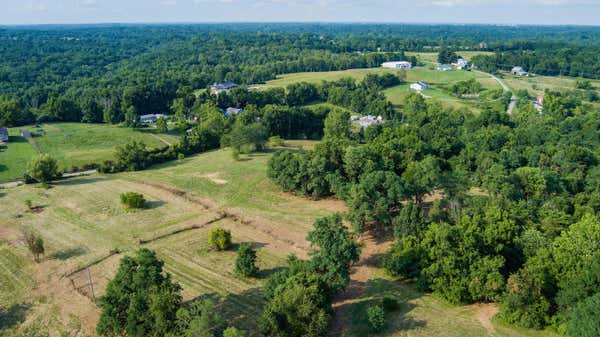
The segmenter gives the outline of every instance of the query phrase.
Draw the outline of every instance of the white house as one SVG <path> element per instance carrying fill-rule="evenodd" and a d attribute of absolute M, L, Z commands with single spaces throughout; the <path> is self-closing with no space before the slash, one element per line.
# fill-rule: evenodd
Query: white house
<path fill-rule="evenodd" d="M 160 118 L 167 119 L 167 116 L 163 114 L 146 114 L 148 115 L 144 115 L 140 116 L 140 122 L 143 123 L 155 123 Z"/>
<path fill-rule="evenodd" d="M 411 84 L 410 87 L 413 90 L 420 92 L 428 88 L 428 84 L 424 82 L 418 82 Z"/>
<path fill-rule="evenodd" d="M 390 62 L 385 62 L 380 65 L 384 68 L 395 69 L 410 69 L 412 68 L 412 64 L 410 62 L 404 61 L 394 61 Z"/>
<path fill-rule="evenodd" d="M 383 120 L 382 116 L 377 116 L 377 117 L 370 115 L 369 115 L 361 117 L 358 121 L 358 123 L 361 127 L 365 128 L 368 127 L 372 125 L 382 124 Z"/>
<path fill-rule="evenodd" d="M 441 64 L 437 66 L 436 69 L 440 71 L 451 71 L 453 70 L 452 66 L 445 64 Z"/>
<path fill-rule="evenodd" d="M 523 68 L 519 66 L 515 66 L 511 71 L 511 73 L 512 75 L 525 76 L 528 74 Z"/>
<path fill-rule="evenodd" d="M 464 60 L 463 58 L 459 58 L 456 62 L 451 65 L 455 66 L 457 69 L 461 70 L 466 69 L 468 65 L 468 61 Z"/>

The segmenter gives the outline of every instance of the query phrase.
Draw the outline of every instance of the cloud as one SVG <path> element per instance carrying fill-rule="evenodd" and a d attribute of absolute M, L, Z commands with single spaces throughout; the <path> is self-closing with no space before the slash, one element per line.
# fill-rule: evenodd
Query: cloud
<path fill-rule="evenodd" d="M 161 6 L 166 6 L 170 7 L 178 5 L 177 4 L 177 0 L 161 0 L 160 3 Z"/>

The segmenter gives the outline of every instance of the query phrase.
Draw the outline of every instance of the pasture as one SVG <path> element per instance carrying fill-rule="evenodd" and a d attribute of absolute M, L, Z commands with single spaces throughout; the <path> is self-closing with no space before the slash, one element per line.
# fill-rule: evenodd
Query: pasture
<path fill-rule="evenodd" d="M 526 89 L 530 95 L 535 96 L 543 94 L 545 90 L 553 90 L 557 91 L 570 90 L 574 90 L 577 79 L 578 78 L 557 76 L 554 77 L 550 76 L 540 76 L 524 77 L 514 76 L 507 72 L 501 72 L 504 76 L 503 81 L 514 90 Z M 598 90 L 600 90 L 600 81 L 596 80 L 591 80 L 592 85 Z"/>
<path fill-rule="evenodd" d="M 438 62 L 438 52 L 407 52 L 406 55 L 409 56 L 416 56 L 419 62 L 430 63 L 434 63 L 434 64 Z M 493 52 L 479 51 L 457 51 L 457 54 L 462 57 L 469 62 L 475 55 L 489 55 L 494 54 Z"/>
<path fill-rule="evenodd" d="M 0 152 L 0 168 L 0 181 L 14 179 L 22 176 L 26 168 L 26 164 L 36 153 L 36 147 L 42 153 L 47 153 L 56 159 L 63 170 L 69 170 L 73 167 L 79 167 L 86 164 L 99 163 L 113 158 L 115 147 L 124 144 L 133 139 L 141 141 L 150 147 L 161 147 L 177 141 L 178 137 L 170 134 L 157 134 L 151 129 L 134 130 L 130 128 L 106 124 L 62 123 L 41 124 L 41 127 L 27 126 L 10 129 L 11 138 L 6 147 L 6 151 Z M 17 135 L 24 129 L 30 130 L 33 134 L 32 145 L 25 139 Z"/>
<path fill-rule="evenodd" d="M 291 253 L 306 258 L 309 247 L 305 238 L 315 219 L 345 209 L 342 202 L 328 199 L 315 201 L 281 192 L 266 176 L 266 164 L 270 156 L 268 152 L 243 156 L 240 161 L 235 161 L 228 150 L 217 150 L 156 166 L 144 171 L 105 175 L 98 174 L 61 181 L 49 189 L 28 185 L 2 191 L 0 195 L 0 277 L 3 295 L 0 331 L 9 336 L 22 334 L 30 331 L 69 334 L 93 335 L 99 313 L 91 295 L 101 296 L 108 281 L 113 277 L 121 257 L 143 247 L 154 249 L 165 262 L 165 267 L 183 287 L 184 302 L 200 297 L 212 297 L 229 322 L 256 335 L 256 318 L 260 315 L 263 301 L 260 289 L 266 277 L 283 266 L 286 257 Z M 353 296 L 346 311 L 351 319 L 339 336 L 364 336 L 364 308 L 369 301 L 388 295 L 396 296 L 403 307 L 382 336 L 429 336 L 445 331 L 449 335 L 475 336 L 485 334 L 488 328 L 478 318 L 478 311 L 471 308 L 450 306 L 431 296 L 418 293 L 410 285 L 386 276 L 376 264 L 368 266 L 369 274 L 356 267 L 352 276 L 353 284 L 359 282 L 364 287 L 362 292 L 347 291 L 348 296 Z M 218 226 L 232 230 L 234 245 L 244 242 L 251 242 L 258 251 L 258 261 L 261 272 L 257 279 L 238 278 L 233 272 L 235 251 L 217 252 L 207 248 L 207 231 Z M 41 234 L 46 244 L 46 254 L 41 263 L 35 264 L 20 239 L 19 230 L 24 227 L 32 228 Z M 142 192 L 148 201 L 146 210 L 127 211 L 119 202 L 119 194 L 126 191 Z M 384 251 L 386 245 L 376 245 L 364 239 L 365 244 L 363 261 L 370 260 L 372 250 Z M 287 146 L 311 148 L 316 142 L 302 141 L 287 141 Z M 510 333 L 490 334 L 500 336 L 539 336 L 510 329 Z M 33 212 L 26 208 L 25 200 L 31 200 L 41 211 Z M 497 332 L 502 332 L 502 326 L 493 319 L 490 324 Z M 89 269 L 77 270 L 91 264 Z"/>

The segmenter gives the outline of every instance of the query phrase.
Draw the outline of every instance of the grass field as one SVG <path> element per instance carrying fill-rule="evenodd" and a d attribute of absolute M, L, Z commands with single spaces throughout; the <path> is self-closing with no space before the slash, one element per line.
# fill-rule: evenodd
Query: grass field
<path fill-rule="evenodd" d="M 21 177 L 26 167 L 27 162 L 36 154 L 36 150 L 23 137 L 18 137 L 20 130 L 27 129 L 33 132 L 33 139 L 42 153 L 48 153 L 57 160 L 62 169 L 69 169 L 74 166 L 79 166 L 92 163 L 99 163 L 113 158 L 115 147 L 134 139 L 142 141 L 150 147 L 161 147 L 177 141 L 177 137 L 169 134 L 154 134 L 152 130 L 144 130 L 138 131 L 123 127 L 105 124 L 65 123 L 44 124 L 39 128 L 28 126 L 10 129 L 11 139 L 7 146 L 7 151 L 0 153 L 0 164 L 6 167 L 3 171 L 0 166 L 0 181 Z"/>
<path fill-rule="evenodd" d="M 282 266 L 287 255 L 291 252 L 305 258 L 309 247 L 305 237 L 317 217 L 345 210 L 345 205 L 335 200 L 314 201 L 282 193 L 266 176 L 266 164 L 270 153 L 260 153 L 243 157 L 241 161 L 234 161 L 229 150 L 218 150 L 157 166 L 145 171 L 73 178 L 63 181 L 49 189 L 28 185 L 0 192 L 0 276 L 3 297 L 0 305 L 5 313 L 1 315 L 0 334 L 17 336 L 29 331 L 48 331 L 53 334 L 92 335 L 99 312 L 91 299 L 87 270 L 65 277 L 69 273 L 94 261 L 100 261 L 89 268 L 96 297 L 101 295 L 109 279 L 113 277 L 121 257 L 143 246 L 154 249 L 165 262 L 165 267 L 183 287 L 184 301 L 209 296 L 216 301 L 229 322 L 256 334 L 256 320 L 262 309 L 261 287 L 266 276 Z M 431 296 L 419 293 L 410 286 L 386 277 L 380 270 L 367 281 L 366 290 L 352 305 L 351 312 L 354 321 L 345 328 L 344 336 L 365 336 L 363 311 L 368 302 L 386 295 L 393 295 L 401 301 L 402 309 L 382 336 L 430 336 L 434 335 L 465 336 L 484 336 L 487 331 L 471 308 L 450 306 Z M 232 230 L 234 244 L 250 242 L 257 248 L 261 275 L 256 279 L 239 278 L 233 274 L 235 252 L 211 252 L 206 245 L 208 231 L 218 225 Z M 23 227 L 32 227 L 42 235 L 46 243 L 46 255 L 41 263 L 35 264 L 19 239 L 19 230 Z M 126 191 L 136 191 L 144 194 L 149 202 L 145 210 L 127 211 L 118 203 L 119 194 Z M 511 333 L 487 334 L 491 336 L 540 336 L 528 331 L 505 330 Z M 311 148 L 316 143 L 308 141 L 287 141 L 288 146 Z M 29 212 L 24 204 L 27 198 L 42 209 L 38 212 Z M 119 248 L 123 252 L 104 259 L 110 250 Z M 502 332 L 503 327 L 495 321 L 490 323 L 495 331 Z M 198 228 L 168 236 L 174 231 L 194 226 Z M 207 225 L 210 220 L 222 217 L 223 212 L 232 215 Z M 160 239 L 144 244 L 139 241 L 165 236 Z"/>
<path fill-rule="evenodd" d="M 432 87 L 426 91 L 425 95 L 439 100 L 446 105 L 455 108 L 466 108 L 472 111 L 478 111 L 475 102 L 451 96 L 444 91 L 440 86 L 450 84 L 459 81 L 471 79 L 476 79 L 482 84 L 484 89 L 497 89 L 501 88 L 499 84 L 488 76 L 482 73 L 463 71 L 454 71 L 446 72 L 438 71 L 429 67 L 422 67 L 418 68 L 414 68 L 406 72 L 406 78 L 407 84 L 403 84 L 386 90 L 384 92 L 393 105 L 399 106 L 406 95 L 410 93 L 409 83 L 420 81 L 428 82 Z M 317 84 L 323 81 L 333 81 L 348 77 L 358 80 L 360 80 L 370 73 L 388 73 L 397 74 L 398 70 L 379 68 L 372 68 L 370 69 L 356 69 L 340 71 L 324 72 L 310 72 L 281 75 L 275 80 L 269 81 L 260 87 L 269 87 L 286 86 L 292 83 L 301 82 L 305 82 Z"/>
<path fill-rule="evenodd" d="M 420 62 L 433 63 L 437 63 L 438 59 L 438 52 L 407 52 L 406 55 L 409 56 L 416 56 Z M 460 51 L 456 53 L 462 57 L 469 62 L 475 55 L 489 55 L 494 54 L 493 52 L 477 51 Z"/>
<path fill-rule="evenodd" d="M 22 176 L 28 162 L 32 158 L 36 155 L 36 151 L 28 142 L 25 138 L 19 136 L 19 131 L 15 129 L 9 129 L 9 143 L 2 147 L 0 147 L 0 182 Z"/>
<path fill-rule="evenodd" d="M 503 72 L 504 77 L 503 81 L 514 90 L 525 89 L 532 95 L 538 95 L 543 94 L 546 89 L 559 91 L 566 90 L 571 90 L 575 89 L 575 84 L 578 78 L 566 77 L 537 76 L 529 77 L 522 77 L 514 76 L 507 72 Z M 596 80 L 591 80 L 592 84 L 595 86 L 596 90 L 600 90 L 600 81 Z"/>

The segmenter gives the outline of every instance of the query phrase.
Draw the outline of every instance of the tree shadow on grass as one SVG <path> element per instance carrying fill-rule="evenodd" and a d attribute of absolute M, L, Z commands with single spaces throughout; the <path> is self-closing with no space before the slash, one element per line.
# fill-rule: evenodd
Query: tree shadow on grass
<path fill-rule="evenodd" d="M 106 178 L 94 177 L 95 178 L 87 177 L 89 178 L 77 177 L 72 177 L 74 178 L 70 178 L 53 182 L 54 185 L 61 186 L 73 186 L 78 185 L 89 184 L 107 180 Z"/>
<path fill-rule="evenodd" d="M 241 330 L 245 330 L 249 336 L 258 336 L 258 321 L 262 313 L 265 302 L 261 288 L 252 288 L 237 294 L 230 294 L 223 296 L 216 293 L 212 293 L 204 294 L 182 304 L 187 307 L 197 300 L 210 300 L 214 303 L 217 310 L 225 320 L 227 326 L 233 326 Z"/>
<path fill-rule="evenodd" d="M 89 251 L 87 248 L 83 247 L 78 247 L 76 248 L 71 248 L 62 250 L 54 253 L 48 256 L 51 259 L 66 260 L 70 258 L 87 254 Z"/>
<path fill-rule="evenodd" d="M 351 287 L 362 288 L 364 291 L 360 298 L 352 303 L 343 304 L 339 307 L 337 312 L 341 312 L 346 311 L 350 313 L 350 319 L 351 325 L 347 327 L 353 336 L 364 336 L 372 334 L 367 317 L 367 309 L 372 306 L 381 305 L 382 301 L 385 297 L 397 300 L 399 306 L 397 309 L 386 313 L 386 325 L 384 331 L 386 335 L 404 331 L 411 330 L 426 326 L 427 322 L 423 320 L 418 320 L 406 315 L 416 308 L 416 304 L 409 302 L 424 295 L 415 289 L 412 285 L 405 285 L 400 282 L 380 278 L 363 282 L 352 282 Z"/>
<path fill-rule="evenodd" d="M 144 208 L 147 209 L 155 209 L 160 207 L 166 204 L 166 202 L 158 200 L 156 201 L 146 201 L 144 205 Z"/>
<path fill-rule="evenodd" d="M 5 329 L 12 328 L 24 322 L 27 316 L 28 312 L 32 305 L 30 304 L 19 303 L 21 304 L 15 304 L 5 310 L 5 309 L 0 308 L 0 332 Z"/>

